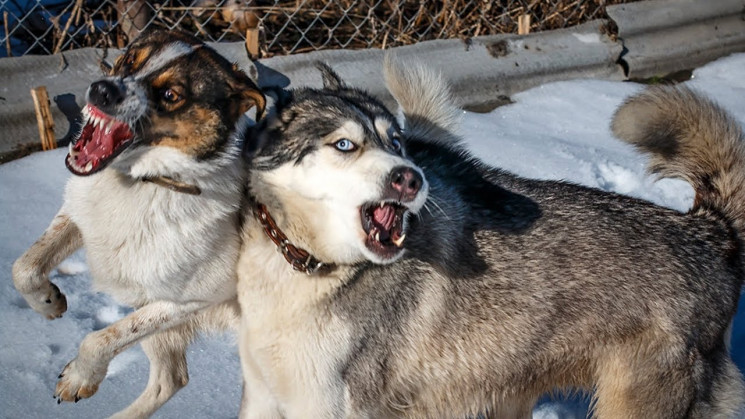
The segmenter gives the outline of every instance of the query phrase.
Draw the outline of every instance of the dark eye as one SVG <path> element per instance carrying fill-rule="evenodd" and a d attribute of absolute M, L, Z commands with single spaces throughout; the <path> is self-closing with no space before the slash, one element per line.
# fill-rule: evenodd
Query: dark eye
<path fill-rule="evenodd" d="M 169 88 L 164 91 L 162 95 L 164 101 L 165 101 L 169 103 L 173 103 L 178 102 L 181 98 L 181 97 L 178 92 L 171 88 Z"/>
<path fill-rule="evenodd" d="M 128 66 L 132 66 L 134 63 L 135 59 L 134 54 L 130 53 L 125 58 L 124 63 Z"/>
<path fill-rule="evenodd" d="M 349 152 L 353 151 L 357 149 L 357 146 L 351 141 L 348 139 L 344 138 L 339 140 L 334 143 L 334 147 L 340 151 L 345 152 Z"/>

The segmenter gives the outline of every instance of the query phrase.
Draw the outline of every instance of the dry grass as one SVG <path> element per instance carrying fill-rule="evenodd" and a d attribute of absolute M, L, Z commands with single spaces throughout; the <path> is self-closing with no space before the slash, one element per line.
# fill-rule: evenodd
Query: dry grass
<path fill-rule="evenodd" d="M 245 29 L 258 23 L 261 33 L 263 56 L 281 55 L 322 49 L 388 47 L 410 44 L 429 39 L 468 38 L 481 35 L 517 32 L 518 17 L 528 13 L 531 17 L 531 32 L 568 27 L 594 19 L 605 18 L 605 5 L 630 2 L 634 0 L 503 0 L 499 1 L 465 0 L 414 1 L 410 0 L 293 0 L 282 1 L 260 0 L 201 0 L 190 2 L 169 0 L 159 4 L 151 2 L 147 27 L 177 28 L 196 34 L 209 41 L 238 41 L 244 39 Z M 53 30 L 41 35 L 33 34 L 32 41 L 38 38 L 38 44 L 31 52 L 49 52 L 85 46 L 108 47 L 126 45 L 127 37 L 117 19 L 116 1 L 111 0 L 97 2 L 71 2 L 51 20 Z M 13 36 L 22 37 L 29 29 L 15 30 Z"/>

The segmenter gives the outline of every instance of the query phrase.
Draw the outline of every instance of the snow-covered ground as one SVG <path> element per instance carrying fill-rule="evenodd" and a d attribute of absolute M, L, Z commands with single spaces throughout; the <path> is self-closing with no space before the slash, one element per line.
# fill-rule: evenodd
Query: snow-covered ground
<path fill-rule="evenodd" d="M 77 403 L 57 405 L 52 397 L 57 376 L 67 362 L 72 359 L 83 336 L 124 316 L 130 311 L 104 295 L 91 293 L 84 253 L 78 252 L 52 272 L 52 280 L 67 294 L 69 311 L 60 319 L 49 322 L 31 310 L 12 286 L 11 265 L 42 233 L 60 205 L 64 182 L 69 175 L 63 164 L 64 149 L 37 154 L 0 166 L 0 299 L 0 418 L 94 418 L 108 416 L 129 404 L 144 387 L 148 374 L 148 362 L 139 346 L 118 355 L 111 365 L 107 377 L 94 397 Z M 515 103 L 486 114 L 464 113 L 463 134 L 474 153 L 489 163 L 528 177 L 547 179 L 562 179 L 642 198 L 683 212 L 691 205 L 693 194 L 691 188 L 683 182 L 668 180 L 656 182 L 644 173 L 644 160 L 629 147 L 612 138 L 608 127 L 612 113 L 624 98 L 641 88 L 638 84 L 588 80 L 547 84 L 514 96 Z M 188 355 L 191 382 L 155 415 L 164 418 L 232 418 L 237 416 L 241 389 L 240 370 L 234 338 L 228 334 L 203 338 L 190 348 Z M 718 101 L 740 121 L 745 123 L 745 53 L 718 60 L 698 70 L 688 84 Z M 533 411 L 536 418 L 585 418 L 583 402 L 546 400 Z M 745 307 L 741 306 L 735 321 L 732 350 L 733 356 L 741 369 L 745 367 Z"/>

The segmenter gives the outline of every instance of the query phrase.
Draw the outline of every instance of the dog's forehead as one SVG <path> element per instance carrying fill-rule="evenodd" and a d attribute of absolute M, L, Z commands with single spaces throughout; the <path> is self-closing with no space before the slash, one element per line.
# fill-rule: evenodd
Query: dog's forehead
<path fill-rule="evenodd" d="M 191 45 L 181 41 L 177 41 L 164 45 L 157 49 L 148 48 L 147 50 L 149 53 L 142 57 L 140 62 L 140 66 L 136 69 L 132 75 L 136 78 L 145 78 L 162 71 L 170 66 L 175 61 L 180 58 L 191 54 L 202 45 Z"/>
<path fill-rule="evenodd" d="M 308 116 L 300 119 L 302 124 L 323 125 L 330 127 L 338 127 L 345 123 L 352 121 L 364 128 L 369 132 L 385 137 L 389 136 L 392 130 L 398 130 L 398 125 L 396 119 L 386 108 L 370 98 L 359 95 L 352 96 L 333 94 L 327 94 L 323 92 L 312 92 L 304 99 L 297 102 L 292 112 Z"/>
<path fill-rule="evenodd" d="M 189 42 L 182 40 L 175 40 L 163 43 L 163 42 L 156 43 L 148 38 L 136 42 L 129 47 L 122 56 L 117 59 L 113 70 L 112 75 L 122 77 L 130 77 L 139 80 L 149 77 L 171 66 L 179 59 L 190 55 L 203 48 L 203 44 L 196 42 Z"/>

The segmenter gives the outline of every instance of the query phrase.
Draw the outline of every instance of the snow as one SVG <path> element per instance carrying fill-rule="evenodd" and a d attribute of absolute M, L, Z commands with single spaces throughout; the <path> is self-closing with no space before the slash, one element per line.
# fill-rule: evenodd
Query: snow
<path fill-rule="evenodd" d="M 107 377 L 94 397 L 77 403 L 57 405 L 52 397 L 57 376 L 67 362 L 75 356 L 78 344 L 87 333 L 104 327 L 129 313 L 131 309 L 119 305 L 107 296 L 90 290 L 90 280 L 83 253 L 77 252 L 52 272 L 51 278 L 68 296 L 68 312 L 60 319 L 49 322 L 31 310 L 12 286 L 11 264 L 40 236 L 60 206 L 64 183 L 69 175 L 63 164 L 64 149 L 35 154 L 0 166 L 0 238 L 0 416 L 10 418 L 25 417 L 91 418 L 108 416 L 129 404 L 143 389 L 148 377 L 148 361 L 138 346 L 121 354 L 111 363 Z M 487 162 L 527 177 L 546 179 L 562 179 L 642 198 L 683 212 L 690 206 L 694 193 L 683 181 L 664 180 L 657 182 L 645 174 L 643 157 L 611 136 L 608 126 L 613 112 L 623 99 L 642 88 L 634 83 L 583 80 L 547 84 L 513 96 L 514 103 L 487 114 L 464 113 L 462 131 L 470 150 Z M 201 338 L 188 351 L 191 382 L 155 415 L 161 418 L 235 418 L 238 413 L 241 389 L 240 369 L 234 336 L 228 334 Z M 737 54 L 717 61 L 695 71 L 693 79 L 688 84 L 718 101 L 740 121 L 745 121 L 745 54 Z M 587 401 L 546 399 L 534 409 L 534 418 L 585 418 Z M 741 369 L 745 366 L 745 307 L 741 306 L 735 320 L 732 344 L 733 357 Z"/>

